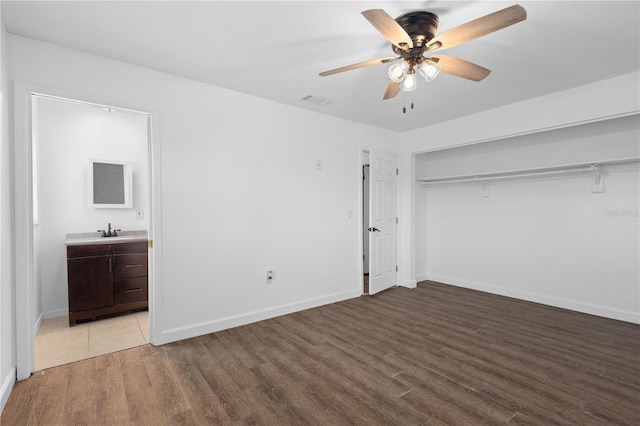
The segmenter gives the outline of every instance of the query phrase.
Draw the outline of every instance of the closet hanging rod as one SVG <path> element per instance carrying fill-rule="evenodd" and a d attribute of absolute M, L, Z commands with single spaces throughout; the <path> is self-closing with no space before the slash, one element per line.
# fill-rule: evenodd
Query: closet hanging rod
<path fill-rule="evenodd" d="M 416 180 L 423 185 L 436 184 L 471 182 L 476 182 L 524 177 L 551 175 L 585 172 L 597 172 L 599 166 L 640 162 L 640 157 L 634 157 L 620 159 L 586 163 L 566 164 L 567 165 L 534 168 L 513 170 L 502 172 L 482 173 L 470 175 L 463 175 L 428 178 L 420 178 Z"/>

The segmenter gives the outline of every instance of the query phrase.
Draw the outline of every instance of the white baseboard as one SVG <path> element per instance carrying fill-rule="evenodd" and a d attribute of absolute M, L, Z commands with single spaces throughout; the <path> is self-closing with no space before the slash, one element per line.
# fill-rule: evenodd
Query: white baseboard
<path fill-rule="evenodd" d="M 16 381 L 16 369 L 14 366 L 9 372 L 2 382 L 2 386 L 0 389 L 0 414 L 1 414 L 8 400 L 10 394 Z"/>
<path fill-rule="evenodd" d="M 51 319 L 56 318 L 63 317 L 68 315 L 68 309 L 60 308 L 62 309 L 55 309 L 47 311 L 42 314 L 43 315 L 43 319 Z"/>
<path fill-rule="evenodd" d="M 68 309 L 54 309 L 40 314 L 36 321 L 34 325 L 33 336 L 36 336 L 43 320 L 51 319 L 56 318 L 63 317 L 68 315 Z"/>
<path fill-rule="evenodd" d="M 428 281 L 428 275 L 425 273 L 423 274 L 416 275 L 416 282 Z"/>
<path fill-rule="evenodd" d="M 415 280 L 399 280 L 398 285 L 399 286 L 408 288 L 412 289 L 417 287 L 417 281 Z"/>
<path fill-rule="evenodd" d="M 636 312 L 619 310 L 614 308 L 586 303 L 540 294 L 491 285 L 483 283 L 461 280 L 456 278 L 431 274 L 425 279 L 437 282 L 509 297 L 575 311 L 603 317 L 628 322 L 640 324 L 640 313 Z"/>
<path fill-rule="evenodd" d="M 358 289 L 294 303 L 287 304 L 271 308 L 250 312 L 235 316 L 220 319 L 162 331 L 154 336 L 152 344 L 156 345 L 160 345 L 199 336 L 224 330 L 300 311 L 361 296 L 362 290 Z"/>
<path fill-rule="evenodd" d="M 38 317 L 34 325 L 33 330 L 33 336 L 37 336 L 39 329 L 44 318 L 44 314 L 41 313 Z"/>

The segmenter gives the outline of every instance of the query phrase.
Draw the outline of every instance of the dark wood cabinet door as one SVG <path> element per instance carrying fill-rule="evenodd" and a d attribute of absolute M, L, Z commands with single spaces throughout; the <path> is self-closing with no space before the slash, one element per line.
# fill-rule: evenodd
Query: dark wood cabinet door
<path fill-rule="evenodd" d="M 113 255 L 99 256 L 68 259 L 68 274 L 69 312 L 76 312 L 114 305 L 113 271 Z"/>

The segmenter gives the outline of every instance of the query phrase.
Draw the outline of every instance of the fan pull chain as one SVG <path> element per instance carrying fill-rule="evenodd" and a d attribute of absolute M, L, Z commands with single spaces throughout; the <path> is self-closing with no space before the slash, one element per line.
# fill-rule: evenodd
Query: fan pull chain
<path fill-rule="evenodd" d="M 403 99 L 403 106 L 402 111 L 405 115 L 407 110 L 406 105 L 406 95 Z M 413 111 L 414 108 L 414 106 L 413 95 L 412 97 L 410 107 Z"/>

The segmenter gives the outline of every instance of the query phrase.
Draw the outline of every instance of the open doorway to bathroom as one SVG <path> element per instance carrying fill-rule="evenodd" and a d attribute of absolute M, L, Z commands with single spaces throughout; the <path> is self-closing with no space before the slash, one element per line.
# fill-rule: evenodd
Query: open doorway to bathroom
<path fill-rule="evenodd" d="M 363 214 L 363 224 L 362 228 L 363 244 L 363 270 L 364 274 L 363 281 L 363 294 L 369 294 L 369 230 L 368 232 L 369 217 L 369 165 L 367 164 L 362 166 L 363 184 L 362 194 L 363 204 L 362 208 Z"/>
<path fill-rule="evenodd" d="M 33 209 L 33 280 L 32 305 L 34 309 L 34 371 L 149 343 L 149 312 L 143 308 L 108 318 L 101 316 L 71 327 L 68 320 L 69 296 L 67 285 L 67 253 L 65 243 L 69 235 L 91 235 L 99 229 L 121 229 L 127 232 L 148 232 L 150 225 L 150 184 L 149 145 L 150 114 L 141 112 L 45 95 L 31 94 L 32 205 Z M 89 203 L 89 160 L 97 160 L 126 162 L 132 166 L 132 203 L 130 208 L 97 208 Z"/>
<path fill-rule="evenodd" d="M 368 229 L 369 225 L 369 201 L 370 195 L 369 172 L 369 151 L 362 151 L 362 227 L 362 234 L 363 254 L 362 258 L 363 264 L 363 295 L 369 295 L 369 233 Z"/>

